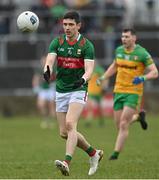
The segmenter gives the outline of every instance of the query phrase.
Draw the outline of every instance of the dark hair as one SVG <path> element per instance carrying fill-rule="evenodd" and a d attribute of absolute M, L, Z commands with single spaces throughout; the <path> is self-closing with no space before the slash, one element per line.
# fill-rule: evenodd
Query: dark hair
<path fill-rule="evenodd" d="M 121 31 L 124 33 L 129 32 L 131 32 L 132 35 L 136 35 L 136 31 L 132 28 L 125 28 Z"/>
<path fill-rule="evenodd" d="M 79 13 L 75 11 L 69 11 L 71 12 L 67 12 L 64 16 L 63 19 L 74 19 L 76 23 L 80 23 L 81 21 L 81 19 Z"/>

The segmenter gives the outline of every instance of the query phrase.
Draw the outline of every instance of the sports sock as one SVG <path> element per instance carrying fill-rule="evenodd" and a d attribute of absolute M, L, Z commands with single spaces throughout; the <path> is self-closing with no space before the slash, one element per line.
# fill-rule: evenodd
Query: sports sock
<path fill-rule="evenodd" d="M 69 165 L 72 159 L 72 156 L 71 155 L 67 155 L 66 154 L 65 159 L 64 161 Z"/>
<path fill-rule="evenodd" d="M 89 156 L 91 157 L 95 155 L 96 151 L 93 147 L 90 146 L 86 151 Z"/>
<path fill-rule="evenodd" d="M 118 158 L 119 154 L 119 152 L 118 151 L 114 151 L 111 156 L 111 157 Z"/>

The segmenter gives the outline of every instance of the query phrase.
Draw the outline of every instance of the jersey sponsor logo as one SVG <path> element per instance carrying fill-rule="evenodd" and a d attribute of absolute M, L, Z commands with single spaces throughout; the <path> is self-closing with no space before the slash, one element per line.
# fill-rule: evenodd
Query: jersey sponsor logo
<path fill-rule="evenodd" d="M 129 60 L 130 58 L 130 56 L 129 55 L 125 55 L 125 60 Z"/>
<path fill-rule="evenodd" d="M 133 69 L 133 70 L 137 69 L 137 66 L 133 66 L 123 65 L 118 64 L 118 67 L 123 68 L 129 69 Z"/>
<path fill-rule="evenodd" d="M 64 52 L 64 48 L 58 48 L 58 51 L 63 52 Z"/>
<path fill-rule="evenodd" d="M 80 55 L 81 55 L 81 49 L 77 49 L 77 54 Z"/>
<path fill-rule="evenodd" d="M 58 64 L 56 64 L 60 67 L 73 69 L 78 68 L 84 68 L 84 59 L 82 58 L 78 58 L 64 57 L 58 57 L 57 60 L 58 60 Z"/>
<path fill-rule="evenodd" d="M 117 54 L 117 58 L 122 58 L 123 57 L 122 54 Z"/>
<path fill-rule="evenodd" d="M 138 60 L 138 56 L 134 56 L 134 59 L 135 61 Z"/>
<path fill-rule="evenodd" d="M 72 52 L 74 48 L 72 47 L 68 47 L 68 54 L 71 55 L 72 55 Z"/>

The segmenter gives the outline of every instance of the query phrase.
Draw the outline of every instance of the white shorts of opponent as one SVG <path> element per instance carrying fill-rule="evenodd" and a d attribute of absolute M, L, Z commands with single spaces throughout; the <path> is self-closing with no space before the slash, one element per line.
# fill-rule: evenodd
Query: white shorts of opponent
<path fill-rule="evenodd" d="M 55 88 L 50 88 L 48 89 L 41 89 L 38 94 L 38 98 L 49 101 L 55 101 L 55 99 L 56 93 Z"/>

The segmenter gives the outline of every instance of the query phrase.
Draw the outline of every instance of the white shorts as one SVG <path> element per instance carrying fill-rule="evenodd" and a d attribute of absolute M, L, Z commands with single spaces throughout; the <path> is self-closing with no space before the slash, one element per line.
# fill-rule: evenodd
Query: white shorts
<path fill-rule="evenodd" d="M 56 112 L 67 112 L 68 110 L 69 104 L 74 102 L 79 103 L 85 105 L 87 100 L 88 93 L 85 91 L 73 91 L 75 92 L 63 93 L 56 92 Z"/>
<path fill-rule="evenodd" d="M 38 98 L 49 101 L 55 101 L 56 92 L 54 88 L 49 88 L 51 89 L 41 89 L 38 94 Z"/>

